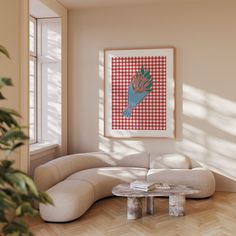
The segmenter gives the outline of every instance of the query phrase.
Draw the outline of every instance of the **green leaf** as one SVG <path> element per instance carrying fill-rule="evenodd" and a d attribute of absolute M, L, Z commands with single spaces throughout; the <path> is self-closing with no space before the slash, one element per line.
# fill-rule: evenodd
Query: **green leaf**
<path fill-rule="evenodd" d="M 28 138 L 29 137 L 25 135 L 23 131 L 19 130 L 13 130 L 15 129 L 11 130 L 10 130 L 2 136 L 0 140 L 4 142 L 4 141 L 6 142 L 12 140 L 27 140 Z"/>
<path fill-rule="evenodd" d="M 0 52 L 6 56 L 6 57 L 10 58 L 9 52 L 8 51 L 4 46 L 0 45 Z"/>
<path fill-rule="evenodd" d="M 25 236 L 30 235 L 29 232 L 28 227 L 24 221 L 19 219 L 17 219 L 13 221 L 4 226 L 2 232 L 3 230 L 3 233 L 7 236 Z"/>
<path fill-rule="evenodd" d="M 39 195 L 39 193 L 37 189 L 35 184 L 32 179 L 22 172 L 23 173 L 17 173 L 17 174 L 19 177 L 20 178 L 24 181 L 27 186 L 32 194 L 38 197 Z"/>
<path fill-rule="evenodd" d="M 8 109 L 0 108 L 0 124 L 5 125 L 3 126 L 7 125 L 9 129 L 10 128 L 11 128 L 15 126 L 15 128 L 16 126 L 19 130 L 20 126 L 14 117 L 20 117 L 20 115 L 15 111 L 11 109 Z"/>
<path fill-rule="evenodd" d="M 23 204 L 18 207 L 17 207 L 16 211 L 16 215 L 21 217 L 24 216 L 36 216 L 38 213 L 38 211 L 34 209 L 30 203 L 28 202 L 24 202 Z"/>
<path fill-rule="evenodd" d="M 19 113 L 12 109 L 6 108 L 1 107 L 0 110 L 0 112 L 2 112 L 10 114 L 15 116 L 21 118 L 21 115 Z"/>
<path fill-rule="evenodd" d="M 13 151 L 21 146 L 25 145 L 24 144 L 23 142 L 18 142 L 20 143 L 17 143 L 11 146 L 10 150 L 9 148 L 9 153 L 13 152 Z"/>
<path fill-rule="evenodd" d="M 0 93 L 0 100 L 2 100 L 6 99 L 3 95 L 1 91 Z"/>
<path fill-rule="evenodd" d="M 3 223 L 7 223 L 8 221 L 5 215 L 5 211 L 4 210 L 6 209 L 0 209 L 0 222 Z"/>
<path fill-rule="evenodd" d="M 146 79 L 149 75 L 150 77 L 150 72 L 148 70 L 144 72 L 144 76 Z"/>
<path fill-rule="evenodd" d="M 5 133 L 6 131 L 7 133 L 7 131 L 6 127 L 1 124 L 0 125 L 0 130 Z"/>
<path fill-rule="evenodd" d="M 151 83 L 146 87 L 146 91 L 150 89 L 152 89 L 153 84 Z"/>
<path fill-rule="evenodd" d="M 13 86 L 13 84 L 11 78 L 5 77 L 0 77 L 0 88 L 3 88 L 5 86 Z"/>
<path fill-rule="evenodd" d="M 30 193 L 37 197 L 39 196 L 38 190 L 37 189 L 32 179 L 22 172 L 18 171 L 14 173 L 7 173 L 5 176 L 5 177 L 9 184 L 13 186 L 19 193 L 29 195 L 27 194 L 31 194 Z"/>
<path fill-rule="evenodd" d="M 10 169 L 14 163 L 14 161 L 7 160 L 3 160 L 2 159 L 1 164 L 4 169 Z"/>
<path fill-rule="evenodd" d="M 141 69 L 140 71 L 142 75 L 144 75 L 144 71 L 145 73 L 144 68 L 142 64 Z"/>
<path fill-rule="evenodd" d="M 44 192 L 39 192 L 39 201 L 42 203 L 47 204 L 54 205 L 52 198 L 46 193 Z"/>
<path fill-rule="evenodd" d="M 11 208 L 15 208 L 16 207 L 16 203 L 11 199 L 11 196 L 8 196 L 4 197 L 5 198 L 1 201 L 2 207 L 4 207 L 6 209 Z"/>
<path fill-rule="evenodd" d="M 5 178 L 8 184 L 16 189 L 17 192 L 21 194 L 27 194 L 28 192 L 28 188 L 27 190 L 26 184 L 24 180 L 24 179 L 20 178 L 22 177 L 17 174 L 19 173 L 7 173 L 5 176 Z"/>

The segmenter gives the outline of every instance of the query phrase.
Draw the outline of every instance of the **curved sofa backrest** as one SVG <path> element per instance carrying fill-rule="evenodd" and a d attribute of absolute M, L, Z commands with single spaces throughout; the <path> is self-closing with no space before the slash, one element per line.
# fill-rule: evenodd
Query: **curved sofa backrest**
<path fill-rule="evenodd" d="M 116 153 L 112 152 L 114 153 L 110 153 L 111 159 L 112 157 L 113 166 L 130 167 L 134 167 L 149 168 L 149 154 L 145 152 L 136 153 L 132 154 Z"/>
<path fill-rule="evenodd" d="M 148 168 L 149 162 L 149 157 L 147 153 L 140 153 L 128 155 L 123 155 L 116 153 L 110 153 L 110 154 L 102 152 L 93 152 L 89 153 L 76 154 L 60 157 L 44 164 L 36 168 L 34 175 L 34 180 L 37 186 L 41 191 L 45 191 L 54 185 L 68 177 L 70 175 L 78 171 L 92 168 L 105 167 L 116 166 L 120 166 L 141 167 Z"/>
<path fill-rule="evenodd" d="M 68 177 L 70 175 L 78 171 L 91 168 L 98 167 L 107 167 L 112 166 L 111 159 L 110 155 L 103 153 L 87 153 L 83 154 L 77 154 L 69 155 L 57 158 L 42 165 L 37 167 L 34 174 L 34 180 L 39 190 L 44 191 L 48 189 L 57 183 Z"/>
<path fill-rule="evenodd" d="M 175 153 L 163 154 L 151 153 L 150 156 L 150 169 L 188 169 L 192 168 L 191 161 L 188 157 L 182 154 Z"/>

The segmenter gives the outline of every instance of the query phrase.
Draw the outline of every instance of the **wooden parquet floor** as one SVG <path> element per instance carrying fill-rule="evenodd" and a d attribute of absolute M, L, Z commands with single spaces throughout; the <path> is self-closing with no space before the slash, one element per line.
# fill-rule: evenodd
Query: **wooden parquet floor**
<path fill-rule="evenodd" d="M 114 197 L 101 200 L 95 203 L 82 217 L 75 221 L 68 223 L 59 224 L 57 223 L 45 223 L 38 218 L 29 221 L 31 229 L 35 236 L 236 236 L 236 193 L 229 193 L 217 192 L 214 196 L 208 199 L 197 200 L 187 199 L 186 204 L 186 216 L 180 217 L 172 217 L 168 215 L 168 198 L 155 198 L 156 213 L 153 215 L 146 215 L 137 220 L 127 220 L 126 215 L 126 198 L 122 198 Z"/>

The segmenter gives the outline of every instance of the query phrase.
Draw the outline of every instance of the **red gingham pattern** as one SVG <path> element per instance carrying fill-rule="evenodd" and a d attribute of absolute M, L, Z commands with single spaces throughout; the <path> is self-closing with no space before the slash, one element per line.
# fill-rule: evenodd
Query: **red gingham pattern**
<path fill-rule="evenodd" d="M 141 57 L 113 57 L 112 60 L 112 130 L 166 130 L 166 56 L 143 56 Z M 153 80 L 153 84 L 152 91 L 144 98 L 142 102 L 137 105 L 135 109 L 133 109 L 131 117 L 129 118 L 124 117 L 122 113 L 126 108 L 128 104 L 128 85 L 130 84 L 131 78 L 136 72 L 136 71 L 140 71 L 142 64 L 145 70 L 149 70 Z"/>

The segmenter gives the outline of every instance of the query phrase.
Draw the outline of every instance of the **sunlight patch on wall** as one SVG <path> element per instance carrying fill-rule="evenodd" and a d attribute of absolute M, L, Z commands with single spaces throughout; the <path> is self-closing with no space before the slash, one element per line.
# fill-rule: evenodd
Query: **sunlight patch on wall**
<path fill-rule="evenodd" d="M 184 84 L 183 89 L 183 142 L 178 143 L 177 148 L 178 150 L 213 170 L 214 170 L 232 179 L 236 179 L 236 102 L 223 98 L 211 93 L 189 85 Z"/>
<path fill-rule="evenodd" d="M 220 155 L 223 156 L 229 160 L 230 159 L 232 159 L 234 161 L 236 161 L 236 143 L 235 143 L 221 139 L 216 137 L 210 137 L 212 136 L 208 137 L 207 142 L 211 151 Z"/>
<path fill-rule="evenodd" d="M 183 126 L 183 133 L 184 137 L 188 137 L 188 140 L 193 142 L 197 144 L 203 145 L 205 142 L 205 132 L 202 130 L 186 123 L 184 123 Z"/>
<path fill-rule="evenodd" d="M 184 98 L 183 111 L 184 114 L 190 117 L 195 117 L 201 119 L 205 119 L 207 115 L 207 108 L 203 105 L 206 103 L 206 99 L 205 92 L 204 92 L 200 90 L 184 84 L 183 87 L 183 94 Z"/>
<path fill-rule="evenodd" d="M 212 94 L 208 94 L 207 99 L 207 103 L 210 109 L 208 116 L 208 121 L 217 128 L 232 135 L 236 136 L 236 103 L 220 97 Z"/>
<path fill-rule="evenodd" d="M 190 117 L 195 117 L 199 119 L 205 119 L 207 115 L 207 109 L 201 105 L 197 104 L 196 104 L 193 102 L 189 101 L 185 101 L 183 109 L 183 113 Z"/>

